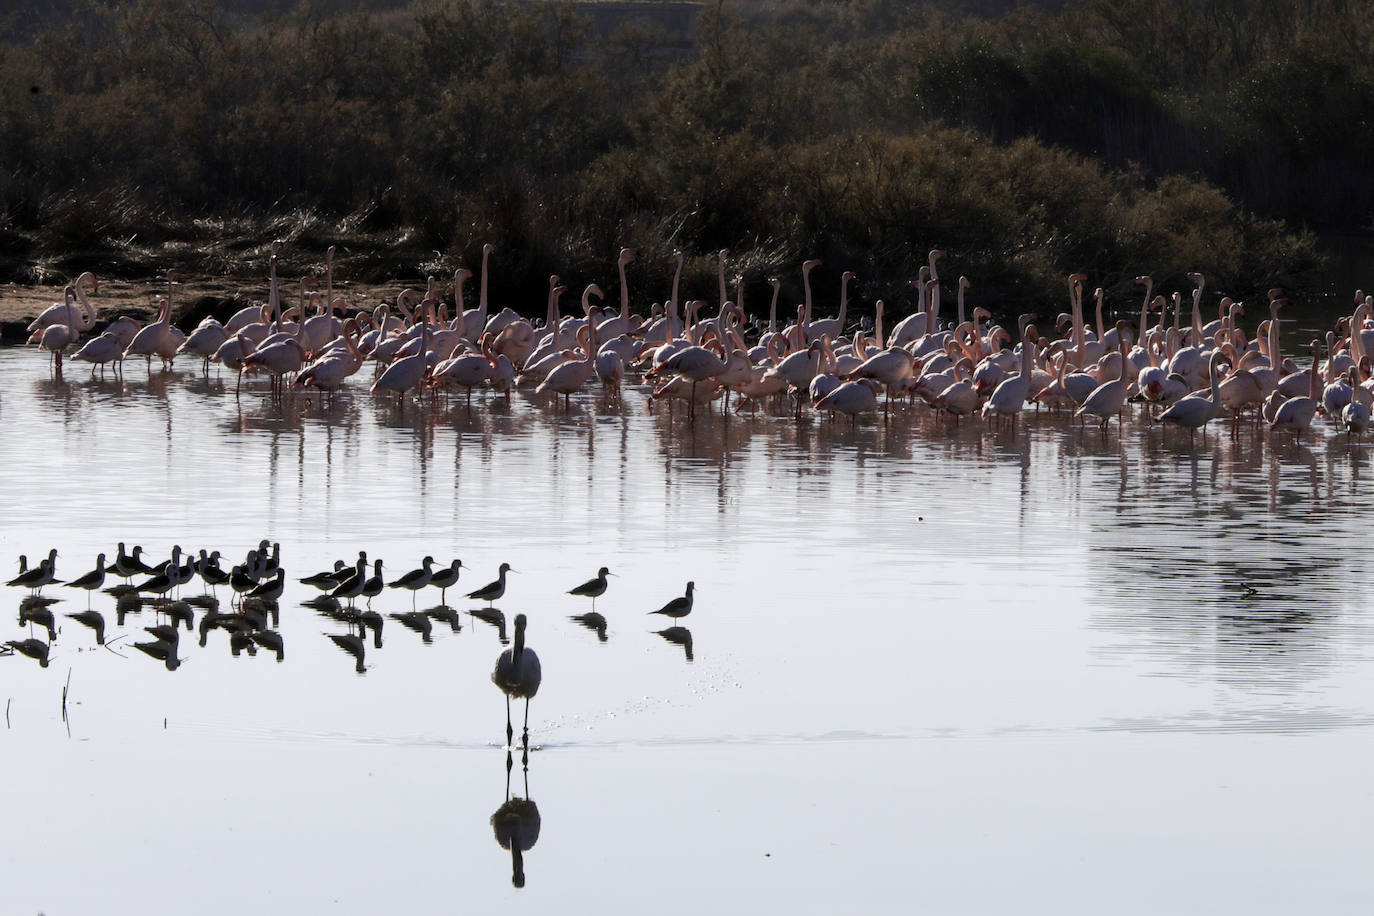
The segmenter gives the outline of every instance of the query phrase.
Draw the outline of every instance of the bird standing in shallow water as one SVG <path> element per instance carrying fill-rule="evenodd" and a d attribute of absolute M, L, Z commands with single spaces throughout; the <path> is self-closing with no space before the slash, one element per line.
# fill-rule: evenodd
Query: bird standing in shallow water
<path fill-rule="evenodd" d="M 249 598 L 258 598 L 268 601 L 276 601 L 281 597 L 284 591 L 284 583 L 285 571 L 278 567 L 273 578 L 260 584 L 247 593 Z"/>
<path fill-rule="evenodd" d="M 489 604 L 503 597 L 506 586 L 505 578 L 508 572 L 515 572 L 508 563 L 503 563 L 499 566 L 498 579 L 472 592 L 468 593 L 467 597 L 485 601 Z"/>
<path fill-rule="evenodd" d="M 541 681 L 541 668 L 539 660 L 534 651 L 525 645 L 525 635 L 527 620 L 525 614 L 518 614 L 515 619 L 515 633 L 512 647 L 502 652 L 497 661 L 491 679 L 506 694 L 507 712 L 507 747 L 512 743 L 513 731 L 510 714 L 510 701 L 512 697 L 525 699 L 525 717 L 522 743 L 526 762 L 528 758 L 528 713 L 529 701 L 538 691 Z"/>
<path fill-rule="evenodd" d="M 435 571 L 428 585 L 441 588 L 441 605 L 445 603 L 446 589 L 453 586 L 457 583 L 462 565 L 461 560 L 455 558 L 449 567 Z"/>
<path fill-rule="evenodd" d="M 615 574 L 610 573 L 607 567 L 601 567 L 596 577 L 569 590 L 568 594 L 593 597 L 593 610 L 595 610 L 596 598 L 604 594 L 608 586 L 607 577 Z"/>
<path fill-rule="evenodd" d="M 383 560 L 376 559 L 374 565 L 374 574 L 366 579 L 361 586 L 361 595 L 367 598 L 369 608 L 371 599 L 379 595 L 385 586 L 382 574 Z"/>
<path fill-rule="evenodd" d="M 35 595 L 41 592 L 42 586 L 55 581 L 55 560 L 57 556 L 57 550 L 53 548 L 46 559 L 40 561 L 38 566 L 23 571 L 13 579 L 9 580 L 5 585 L 29 588 Z"/>
<path fill-rule="evenodd" d="M 690 581 L 686 585 L 685 595 L 673 599 L 660 609 L 649 613 L 662 615 L 677 619 L 685 617 L 691 613 L 693 605 L 694 582 Z"/>
<path fill-rule="evenodd" d="M 422 563 L 422 567 L 408 572 L 388 585 L 392 588 L 407 588 L 412 590 L 413 608 L 415 603 L 415 593 L 430 584 L 433 574 L 432 568 L 434 561 L 433 556 L 426 556 Z M 358 575 L 363 579 L 363 572 Z"/>
<path fill-rule="evenodd" d="M 97 560 L 97 564 L 95 569 L 67 583 L 66 586 L 80 588 L 86 590 L 88 595 L 88 609 L 90 605 L 90 592 L 101 588 L 104 584 L 106 569 L 104 553 L 100 553 Z"/>
<path fill-rule="evenodd" d="M 340 579 L 330 593 L 330 597 L 335 599 L 344 598 L 350 601 L 361 594 L 366 581 L 366 559 L 360 558 L 355 569 L 344 578 Z"/>
<path fill-rule="evenodd" d="M 114 568 L 121 577 L 127 580 L 138 574 L 152 575 L 154 569 L 141 559 L 142 547 L 137 545 L 133 549 L 132 553 L 127 553 L 123 542 L 119 542 Z"/>

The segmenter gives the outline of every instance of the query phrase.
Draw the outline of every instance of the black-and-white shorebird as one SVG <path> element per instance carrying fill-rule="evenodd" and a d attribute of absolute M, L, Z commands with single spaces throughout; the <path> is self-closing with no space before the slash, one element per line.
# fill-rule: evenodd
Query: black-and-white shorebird
<path fill-rule="evenodd" d="M 50 550 L 49 555 L 46 559 L 40 560 L 38 566 L 25 570 L 5 584 L 9 586 L 23 587 L 32 590 L 35 594 L 41 591 L 42 586 L 55 581 L 55 560 L 58 554 L 56 548 Z"/>
<path fill-rule="evenodd" d="M 124 542 L 119 542 L 114 567 L 119 576 L 127 580 L 136 575 L 152 575 L 153 569 L 140 557 L 143 548 L 137 544 L 133 549 L 132 553 L 126 553 Z"/>
<path fill-rule="evenodd" d="M 231 575 L 222 570 L 213 555 L 197 565 L 197 570 L 203 581 L 213 591 L 218 586 L 231 583 Z"/>
<path fill-rule="evenodd" d="M 342 560 L 336 560 L 333 570 L 320 572 L 300 579 L 300 583 L 310 585 L 322 591 L 329 591 L 337 587 L 342 582 L 344 578 L 352 574 L 351 568 Z"/>
<path fill-rule="evenodd" d="M 450 566 L 435 571 L 431 577 L 429 586 L 441 588 L 441 604 L 445 603 L 446 588 L 455 586 L 458 581 L 462 563 L 460 559 L 454 559 Z"/>
<path fill-rule="evenodd" d="M 285 571 L 279 566 L 271 579 L 260 584 L 247 593 L 247 597 L 276 602 L 284 592 Z"/>
<path fill-rule="evenodd" d="M 498 579 L 467 594 L 468 598 L 482 600 L 490 603 L 503 597 L 506 587 L 506 575 L 510 572 L 515 572 L 508 563 L 503 562 L 498 569 Z"/>
<path fill-rule="evenodd" d="M 422 562 L 422 567 L 408 572 L 389 584 L 389 588 L 406 588 L 412 590 L 413 606 L 415 602 L 415 593 L 429 585 L 433 575 L 432 567 L 435 561 L 432 556 L 426 556 Z"/>
<path fill-rule="evenodd" d="M 597 576 L 569 590 L 567 594 L 591 597 L 593 601 L 593 610 L 595 610 L 596 599 L 605 593 L 608 586 L 607 577 L 615 575 L 609 572 L 608 568 L 603 566 L 599 570 Z"/>
<path fill-rule="evenodd" d="M 371 599 L 379 595 L 385 586 L 382 574 L 383 562 L 380 558 L 374 561 L 374 574 L 366 579 L 362 585 L 361 594 L 368 599 L 369 608 Z"/>
<path fill-rule="evenodd" d="M 241 595 L 257 587 L 258 581 L 248 575 L 245 569 L 242 565 L 237 565 L 231 568 L 229 585 L 237 593 Z"/>
<path fill-rule="evenodd" d="M 694 582 L 690 581 L 686 583 L 685 595 L 674 598 L 658 610 L 649 613 L 658 614 L 677 619 L 685 617 L 691 613 L 693 605 Z"/>
<path fill-rule="evenodd" d="M 65 584 L 69 587 L 80 588 L 86 590 L 88 595 L 88 609 L 90 605 L 90 592 L 102 588 L 106 576 L 105 553 L 99 553 L 97 560 L 97 564 L 95 569 Z"/>
<path fill-rule="evenodd" d="M 351 601 L 361 593 L 365 581 L 366 561 L 360 558 L 354 568 L 348 571 L 346 575 L 341 578 L 329 594 L 331 598 L 344 599 Z"/>

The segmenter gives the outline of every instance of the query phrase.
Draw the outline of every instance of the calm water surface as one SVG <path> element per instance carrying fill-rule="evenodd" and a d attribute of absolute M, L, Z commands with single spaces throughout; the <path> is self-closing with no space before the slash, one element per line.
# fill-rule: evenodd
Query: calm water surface
<path fill-rule="evenodd" d="M 288 911 L 328 906 L 337 911 L 701 912 L 754 910 L 764 899 L 781 912 L 1367 912 L 1374 726 L 1374 642 L 1364 564 L 1370 449 L 1324 428 L 1305 443 L 1213 434 L 1196 448 L 1141 423 L 1105 434 L 1034 416 L 1019 438 L 934 425 L 923 412 L 858 425 L 770 417 L 669 419 L 630 388 L 621 409 L 588 394 L 559 412 L 529 398 L 403 411 L 354 390 L 329 407 L 301 397 L 280 406 L 184 369 L 166 377 L 130 363 L 124 383 L 91 382 L 83 366 L 56 383 L 39 352 L 1 349 L 0 562 L 59 548 L 59 578 L 76 577 L 122 540 L 164 557 L 174 544 L 238 559 L 262 537 L 279 541 L 291 584 L 281 603 L 285 658 L 231 656 L 224 631 L 185 641 L 175 673 L 132 649 L 151 613 L 113 625 L 114 599 L 97 593 L 119 653 L 96 648 L 90 631 L 65 619 L 47 670 L 20 656 L 0 658 L 7 786 L 0 868 L 6 912 Z M 497 628 L 463 615 L 461 632 L 436 622 L 430 643 L 391 619 L 363 674 L 325 635 L 345 628 L 299 603 L 316 593 L 294 581 L 365 549 L 397 577 L 428 554 L 469 567 L 449 601 L 514 566 L 501 610 L 528 615 L 545 682 L 532 705 L 528 789 L 517 759 L 511 790 L 536 801 L 542 822 L 519 890 L 488 820 L 507 798 L 502 698 L 488 677 L 501 643 Z M 606 642 L 569 619 L 590 605 L 564 593 L 604 564 L 619 576 L 596 606 L 610 620 Z M 649 615 L 691 581 L 698 584 L 690 650 L 659 635 L 668 623 Z M 411 593 L 387 590 L 374 610 L 409 611 Z M 59 613 L 84 609 L 85 597 L 58 587 Z M 0 640 L 29 636 L 11 615 Z"/>

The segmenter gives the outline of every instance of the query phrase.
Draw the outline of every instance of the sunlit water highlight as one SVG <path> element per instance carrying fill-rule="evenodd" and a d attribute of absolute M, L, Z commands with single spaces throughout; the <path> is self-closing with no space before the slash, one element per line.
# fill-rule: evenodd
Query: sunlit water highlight
<path fill-rule="evenodd" d="M 203 649 L 184 638 L 176 673 L 127 648 L 153 620 L 147 611 L 114 628 L 113 598 L 96 595 L 127 658 L 95 647 L 90 631 L 59 615 L 85 608 L 85 595 L 50 587 L 62 625 L 49 669 L 19 656 L 0 658 L 8 718 L 5 883 L 14 912 L 239 911 L 246 906 L 371 912 L 383 907 L 686 912 L 771 906 L 795 912 L 1266 911 L 1365 909 L 1370 802 L 1363 765 L 1374 748 L 1374 654 L 1364 556 L 1369 447 L 1324 428 L 1303 444 L 1247 430 L 1234 442 L 1216 424 L 1205 445 L 1142 423 L 1080 430 L 1061 417 L 1028 416 L 1018 437 L 935 424 L 923 410 L 859 422 L 649 414 L 638 388 L 617 408 L 588 392 L 565 414 L 527 396 L 418 410 L 347 391 L 332 407 L 300 396 L 274 406 L 257 388 L 236 402 L 231 379 L 128 368 L 124 383 L 92 382 L 82 367 L 54 383 L 40 353 L 0 349 L 1 561 L 59 550 L 59 578 L 76 577 L 121 540 L 163 557 L 172 547 L 219 549 L 234 563 L 262 537 L 280 541 L 290 584 L 281 606 L 286 659 L 232 657 L 221 631 Z M 430 644 L 391 619 L 362 676 L 325 635 L 345 628 L 299 604 L 316 593 L 294 581 L 362 548 L 396 578 L 428 555 L 467 566 L 448 604 L 513 565 L 502 611 L 527 614 L 545 685 L 532 704 L 529 791 L 543 818 L 521 891 L 487 821 L 505 799 L 504 702 L 488 676 L 501 646 L 495 627 L 463 615 L 461 633 L 436 621 Z M 564 593 L 604 564 L 618 576 L 596 606 L 610 621 L 606 642 L 569 619 L 591 605 Z M 697 583 L 691 653 L 656 634 L 673 622 L 646 614 Z M 388 590 L 373 603 L 383 614 L 410 610 L 411 593 Z M 10 619 L 3 640 L 30 635 Z M 60 696 L 70 670 L 67 723 Z"/>

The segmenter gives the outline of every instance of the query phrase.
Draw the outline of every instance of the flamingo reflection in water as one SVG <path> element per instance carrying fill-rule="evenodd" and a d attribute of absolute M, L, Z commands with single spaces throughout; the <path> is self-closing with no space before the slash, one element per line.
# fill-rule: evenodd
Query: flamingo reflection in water
<path fill-rule="evenodd" d="M 508 749 L 506 767 L 506 801 L 494 812 L 489 821 L 496 840 L 501 847 L 511 852 L 512 864 L 512 884 L 518 888 L 525 886 L 525 877 L 522 854 L 532 848 L 538 840 L 541 824 L 540 814 L 536 803 L 529 798 L 528 777 L 528 768 L 524 768 L 525 786 L 525 797 L 512 797 L 510 793 L 510 775 L 513 764 L 512 755 Z"/>

